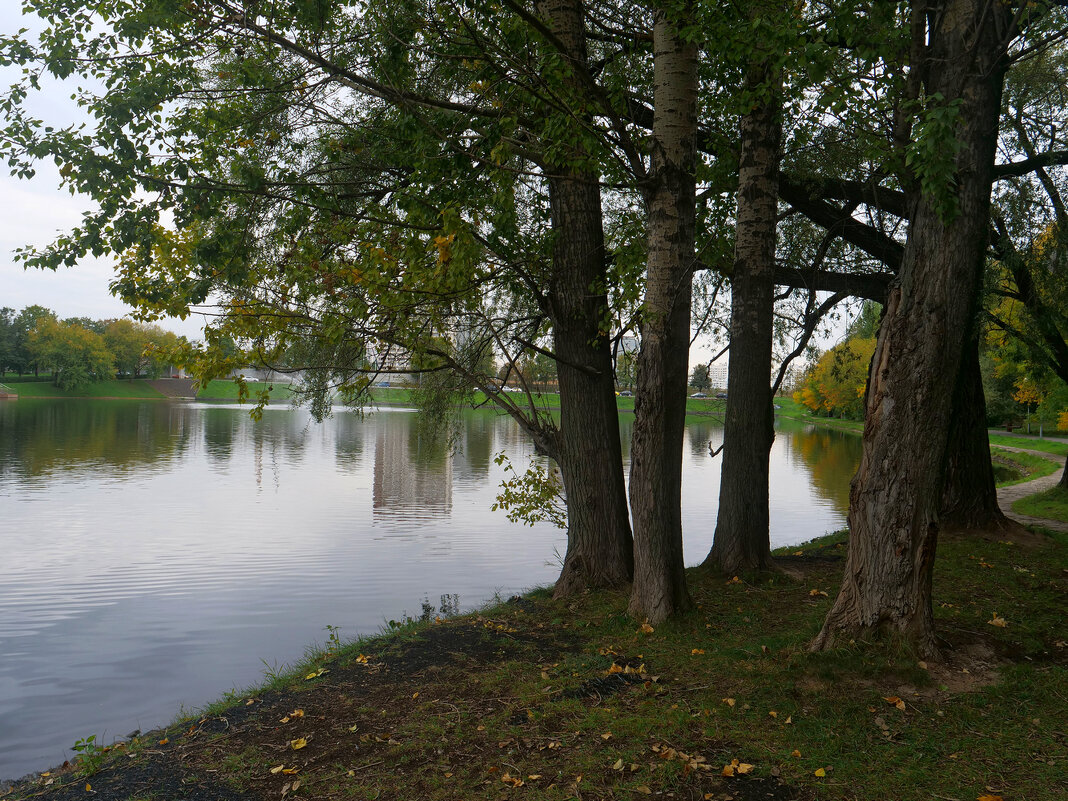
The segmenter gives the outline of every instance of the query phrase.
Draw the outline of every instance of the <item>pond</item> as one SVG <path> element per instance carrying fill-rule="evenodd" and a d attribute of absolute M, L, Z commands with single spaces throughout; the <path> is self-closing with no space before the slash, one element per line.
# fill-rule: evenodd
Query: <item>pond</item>
<path fill-rule="evenodd" d="M 300 659 L 309 644 L 327 640 L 326 626 L 337 626 L 343 639 L 378 631 L 388 622 L 457 596 L 463 609 L 554 581 L 566 543 L 562 532 L 546 524 L 523 527 L 490 510 L 503 473 L 493 457 L 502 451 L 522 470 L 533 450 L 513 421 L 486 411 L 468 413 L 452 452 L 425 434 L 411 410 L 382 410 L 364 418 L 342 410 L 320 425 L 302 410 L 268 408 L 259 424 L 250 420 L 246 407 L 173 402 L 23 400 L 0 403 L 0 539 L 4 551 L 0 583 L 0 780 L 43 769 L 69 758 L 74 740 L 93 734 L 103 743 L 167 723 L 177 714 L 261 681 L 265 672 Z M 779 431 L 771 458 L 771 525 L 774 546 L 803 542 L 843 526 L 850 480 L 860 456 L 858 436 L 796 426 Z M 718 495 L 719 460 L 709 458 L 708 442 L 720 443 L 723 430 L 701 420 L 687 425 L 684 470 L 685 553 L 688 565 L 701 561 L 712 543 Z M 621 434 L 627 456 L 631 418 L 624 415 Z"/>

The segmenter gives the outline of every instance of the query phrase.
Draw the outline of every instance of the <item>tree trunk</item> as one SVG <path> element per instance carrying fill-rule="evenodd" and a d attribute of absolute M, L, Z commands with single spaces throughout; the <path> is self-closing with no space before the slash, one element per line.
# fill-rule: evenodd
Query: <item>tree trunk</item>
<path fill-rule="evenodd" d="M 988 236 L 990 188 L 998 127 L 1005 49 L 1012 16 L 1005 5 L 979 0 L 946 0 L 931 31 L 924 63 L 911 66 L 927 71 L 926 97 L 940 93 L 945 103 L 958 102 L 955 132 L 959 146 L 952 174 L 933 197 L 926 192 L 914 202 L 904 257 L 897 284 L 891 289 L 872 364 L 867 397 L 862 461 L 851 486 L 849 519 L 850 543 L 841 590 L 812 648 L 830 648 L 836 641 L 887 631 L 906 637 L 923 655 L 936 653 L 931 590 L 953 400 L 965 341 L 969 338 L 978 300 L 983 259 Z M 949 209 L 943 191 L 954 195 Z"/>
<path fill-rule="evenodd" d="M 704 564 L 729 575 L 748 569 L 764 569 L 771 566 L 769 530 L 769 455 L 774 436 L 771 376 L 778 179 L 781 137 L 781 74 L 763 58 L 751 63 L 744 92 L 761 99 L 741 120 L 741 133 L 735 255 L 731 281 L 731 319 L 728 385 L 718 516 L 713 545 Z"/>
<path fill-rule="evenodd" d="M 1061 478 L 1057 485 L 1061 489 L 1068 491 L 1068 461 L 1066 461 L 1066 465 L 1062 472 Z"/>
<path fill-rule="evenodd" d="M 654 27 L 654 113 L 652 143 L 652 175 L 648 192 L 647 275 L 643 308 L 633 434 L 630 497 L 634 529 L 634 584 L 628 610 L 632 616 L 655 623 L 692 606 L 685 580 L 681 520 L 681 484 L 695 234 L 697 46 L 682 39 L 675 24 L 688 21 L 693 9 L 688 2 L 681 10 L 684 20 L 669 20 L 663 11 L 657 11 Z"/>
<path fill-rule="evenodd" d="M 633 546 L 628 515 L 610 345 L 603 323 L 608 315 L 606 260 L 598 173 L 585 166 L 589 159 L 579 144 L 552 168 L 548 179 L 553 233 L 552 270 L 548 295 L 556 350 L 561 418 L 555 441 L 555 454 L 564 482 L 568 519 L 568 547 L 553 595 L 564 597 L 588 588 L 619 587 L 631 582 L 633 571 Z M 575 68 L 584 69 L 587 55 L 582 3 L 578 0 L 546 0 L 537 7 Z"/>
<path fill-rule="evenodd" d="M 940 515 L 941 522 L 946 528 L 984 530 L 996 530 L 1014 528 L 1018 525 L 1005 516 L 998 504 L 986 423 L 985 401 L 979 362 L 978 341 L 974 334 L 965 347 L 953 408 L 948 444 L 947 470 Z"/>

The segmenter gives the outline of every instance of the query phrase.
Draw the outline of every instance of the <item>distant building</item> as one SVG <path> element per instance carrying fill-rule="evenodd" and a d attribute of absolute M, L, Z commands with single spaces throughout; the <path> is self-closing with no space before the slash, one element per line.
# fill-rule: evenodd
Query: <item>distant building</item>
<path fill-rule="evenodd" d="M 713 363 L 709 365 L 708 372 L 710 388 L 717 391 L 726 390 L 728 381 L 728 367 L 726 363 L 720 364 Z"/>

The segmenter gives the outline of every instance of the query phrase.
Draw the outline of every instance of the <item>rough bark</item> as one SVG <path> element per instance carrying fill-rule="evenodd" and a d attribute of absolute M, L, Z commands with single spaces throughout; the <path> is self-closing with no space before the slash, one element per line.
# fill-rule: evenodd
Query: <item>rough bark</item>
<path fill-rule="evenodd" d="M 737 199 L 735 255 L 731 281 L 731 314 L 728 388 L 718 514 L 713 545 L 703 565 L 732 575 L 744 570 L 769 568 L 772 563 L 769 534 L 769 454 L 775 436 L 771 386 L 777 206 L 782 112 L 779 75 L 763 57 L 749 66 L 745 91 L 758 99 L 750 111 L 742 116 L 740 127 L 739 185 Z"/>
<path fill-rule="evenodd" d="M 630 489 L 635 551 L 634 584 L 629 606 L 630 615 L 655 623 L 691 605 L 684 574 L 681 516 L 682 457 L 688 364 L 692 283 L 695 262 L 695 245 L 697 46 L 680 38 L 675 22 L 659 11 L 654 24 L 654 105 L 652 171 L 648 195 L 647 272 L 637 378 Z M 692 11 L 687 4 L 681 14 Z"/>
<path fill-rule="evenodd" d="M 974 335 L 966 345 L 954 400 L 948 444 L 947 469 L 940 516 L 941 523 L 947 528 L 985 530 L 1015 529 L 1018 525 L 1005 516 L 998 504 L 987 431 L 985 401 L 979 363 L 978 342 Z"/>
<path fill-rule="evenodd" d="M 606 261 L 598 174 L 587 166 L 586 154 L 576 144 L 548 178 L 553 233 L 552 270 L 548 295 L 558 367 L 561 416 L 554 449 L 565 487 L 568 522 L 568 544 L 561 573 L 555 586 L 555 597 L 563 597 L 593 587 L 621 587 L 632 580 L 633 548 L 628 515 L 610 345 L 603 323 L 607 316 Z M 582 3 L 577 0 L 545 0 L 537 10 L 577 68 L 585 67 L 586 49 Z"/>
<path fill-rule="evenodd" d="M 898 283 L 891 289 L 873 359 L 867 396 L 862 461 L 851 486 L 849 519 L 850 541 L 842 588 L 812 648 L 825 649 L 840 640 L 889 631 L 912 641 L 921 654 L 936 653 L 931 591 L 952 406 L 963 349 L 971 330 L 979 294 L 983 253 L 988 238 L 989 204 L 1007 37 L 1012 18 L 1005 6 L 983 0 L 946 0 L 931 31 L 924 63 L 912 66 L 927 71 L 926 93 L 959 102 L 956 132 L 959 146 L 954 167 L 956 214 L 946 216 L 929 194 L 915 200 Z M 912 12 L 927 13 L 921 3 Z"/>

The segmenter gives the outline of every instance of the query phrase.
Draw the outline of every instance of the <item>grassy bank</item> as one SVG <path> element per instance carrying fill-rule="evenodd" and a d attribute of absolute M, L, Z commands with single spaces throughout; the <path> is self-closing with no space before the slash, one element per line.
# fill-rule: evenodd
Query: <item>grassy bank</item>
<path fill-rule="evenodd" d="M 1043 492 L 1020 499 L 1013 504 L 1013 510 L 1021 514 L 1035 517 L 1068 522 L 1068 491 L 1056 486 Z"/>
<path fill-rule="evenodd" d="M 211 381 L 197 393 L 197 400 L 222 401 L 230 401 L 235 402 L 239 401 L 238 386 L 233 380 L 225 379 L 216 379 Z M 293 395 L 287 384 L 270 384 L 271 388 L 270 398 L 272 403 L 288 401 Z M 250 394 L 250 401 L 256 401 L 256 393 L 268 385 L 257 382 L 248 382 L 247 386 Z"/>
<path fill-rule="evenodd" d="M 31 381 L 14 381 L 5 379 L 4 383 L 22 398 L 95 398 L 102 399 L 111 398 L 134 399 L 161 399 L 165 396 L 144 380 L 114 380 L 94 382 L 81 389 L 71 391 L 61 389 L 48 381 L 35 380 Z"/>
<path fill-rule="evenodd" d="M 991 453 L 995 463 L 995 471 L 998 487 L 1009 486 L 1025 482 L 1051 474 L 1062 467 L 1056 461 L 1035 455 L 1005 450 L 997 447 L 991 447 Z M 999 463 L 1010 468 L 1010 474 L 1004 478 L 998 478 L 996 467 Z"/>
<path fill-rule="evenodd" d="M 1062 599 L 1068 588 L 1068 537 L 1036 535 L 1021 541 L 947 539 L 938 549 L 935 609 L 945 660 L 925 664 L 893 644 L 857 645 L 821 655 L 806 652 L 837 590 L 844 548 L 840 536 L 790 550 L 782 559 L 792 576 L 732 581 L 690 570 L 695 611 L 650 631 L 625 615 L 626 595 L 601 591 L 558 603 L 544 591 L 463 617 L 400 627 L 387 636 L 311 653 L 308 662 L 254 690 L 236 691 L 207 710 L 108 753 L 92 752 L 82 766 L 60 770 L 13 791 L 12 798 L 86 799 L 87 786 L 96 799 L 172 798 L 445 799 L 637 799 L 648 795 L 686 799 L 975 799 L 983 796 L 1052 801 L 1068 794 L 1068 759 L 1062 718 L 1068 685 Z"/>
<path fill-rule="evenodd" d="M 774 401 L 779 408 L 775 412 L 777 416 L 825 427 L 861 433 L 863 432 L 863 422 L 839 418 L 835 418 L 812 414 L 808 409 L 801 404 L 788 397 L 776 397 Z"/>
<path fill-rule="evenodd" d="M 410 390 L 400 387 L 373 387 L 371 393 L 375 403 L 384 406 L 413 406 Z M 687 398 L 687 415 L 721 417 L 725 410 L 725 402 L 714 398 Z M 559 409 L 559 395 L 555 393 L 542 393 L 533 395 L 536 404 L 547 411 L 555 411 Z M 617 409 L 621 412 L 634 412 L 634 397 L 617 395 L 616 399 Z M 495 408 L 484 393 L 477 392 L 472 395 L 472 403 L 477 406 L 484 405 L 488 408 Z M 521 406 L 525 406 L 527 402 L 526 395 L 521 393 L 511 393 L 511 397 Z"/>

